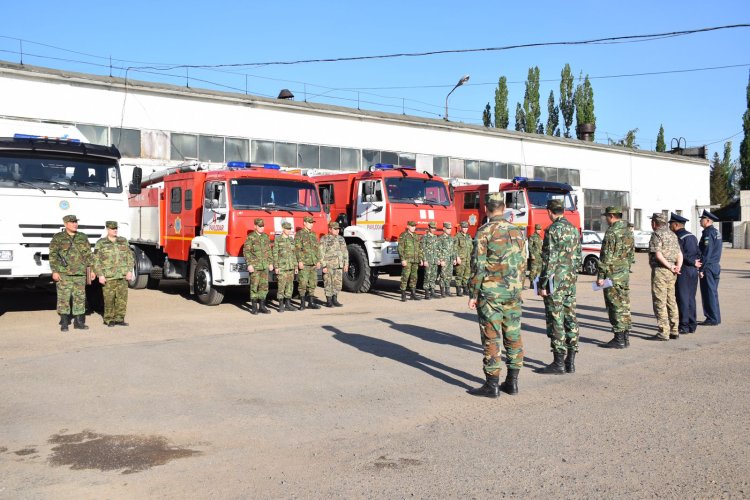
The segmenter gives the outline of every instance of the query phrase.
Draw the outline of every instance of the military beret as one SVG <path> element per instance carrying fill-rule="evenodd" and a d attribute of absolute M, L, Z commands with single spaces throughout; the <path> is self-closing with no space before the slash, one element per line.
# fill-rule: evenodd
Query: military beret
<path fill-rule="evenodd" d="M 613 214 L 618 215 L 622 215 L 623 211 L 621 207 L 617 206 L 608 206 L 601 215 Z"/>
<path fill-rule="evenodd" d="M 311 216 L 305 216 L 303 219 L 304 222 L 309 223 L 314 223 L 314 218 Z"/>
<path fill-rule="evenodd" d="M 411 220 L 407 222 L 407 226 L 416 226 L 416 221 Z"/>
<path fill-rule="evenodd" d="M 331 221 L 330 223 L 329 221 L 328 227 L 334 229 L 340 229 L 340 227 L 339 223 L 335 221 Z"/>
<path fill-rule="evenodd" d="M 653 213 L 650 219 L 659 223 L 666 223 L 666 220 L 663 214 L 659 213 Z"/>
<path fill-rule="evenodd" d="M 428 225 L 429 228 L 437 228 L 437 225 L 435 221 L 430 221 Z"/>
<path fill-rule="evenodd" d="M 534 229 L 537 230 L 541 230 L 542 228 L 541 224 L 535 224 Z"/>
<path fill-rule="evenodd" d="M 461 221 L 460 226 L 463 228 L 468 228 L 470 226 L 468 221 Z"/>
<path fill-rule="evenodd" d="M 263 227 L 265 224 L 263 219 L 261 218 L 256 218 L 254 221 L 255 225 L 258 226 Z"/>
<path fill-rule="evenodd" d="M 443 228 L 450 229 L 452 228 L 452 223 L 447 221 L 446 220 L 443 224 Z"/>
<path fill-rule="evenodd" d="M 548 201 L 546 209 L 551 210 L 559 210 L 563 209 L 563 204 L 561 200 L 557 199 L 553 199 Z"/>
<path fill-rule="evenodd" d="M 116 221 L 106 221 L 105 226 L 109 229 L 118 229 L 118 222 Z"/>
<path fill-rule="evenodd" d="M 715 222 L 717 222 L 721 219 L 709 211 L 704 209 L 700 217 L 701 219 L 706 218 L 711 220 Z"/>
<path fill-rule="evenodd" d="M 674 222 L 680 223 L 684 224 L 690 220 L 678 214 L 672 213 L 670 213 L 669 223 Z"/>
<path fill-rule="evenodd" d="M 504 203 L 504 198 L 503 193 L 488 193 L 485 197 L 485 203 Z"/>
<path fill-rule="evenodd" d="M 281 225 L 283 229 L 292 229 L 292 225 L 290 222 L 286 221 L 283 221 Z"/>
<path fill-rule="evenodd" d="M 71 222 L 78 222 L 78 220 L 76 216 L 74 215 L 67 215 L 63 217 L 63 221 L 66 223 Z"/>

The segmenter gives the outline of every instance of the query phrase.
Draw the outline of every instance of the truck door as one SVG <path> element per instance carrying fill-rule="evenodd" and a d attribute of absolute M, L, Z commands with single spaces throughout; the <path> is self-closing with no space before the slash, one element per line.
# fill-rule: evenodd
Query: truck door
<path fill-rule="evenodd" d="M 357 195 L 356 212 L 356 225 L 366 232 L 371 241 L 383 240 L 383 226 L 385 223 L 385 213 L 386 213 L 381 180 L 368 180 L 359 182 Z"/>
<path fill-rule="evenodd" d="M 228 233 L 228 212 L 226 183 L 222 181 L 212 181 L 205 184 L 202 222 L 201 233 L 213 243 L 219 254 L 226 255 L 226 241 Z"/>
<path fill-rule="evenodd" d="M 194 236 L 194 228 L 190 221 L 190 211 L 185 209 L 185 195 L 191 186 L 190 182 L 186 180 L 176 180 L 165 183 L 166 211 L 166 253 L 170 259 L 185 261 L 188 259 L 190 245 L 191 241 Z"/>
<path fill-rule="evenodd" d="M 529 212 L 524 190 L 513 190 L 511 191 L 506 191 L 505 196 L 506 210 L 503 215 L 508 221 L 517 226 L 526 227 L 529 221 Z"/>

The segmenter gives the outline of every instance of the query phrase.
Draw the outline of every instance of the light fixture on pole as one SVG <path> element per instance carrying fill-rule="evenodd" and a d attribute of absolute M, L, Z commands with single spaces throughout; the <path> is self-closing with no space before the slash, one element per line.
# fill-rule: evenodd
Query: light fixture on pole
<path fill-rule="evenodd" d="M 459 87 L 468 81 L 469 81 L 470 77 L 469 75 L 464 75 L 453 88 L 448 94 L 446 97 L 445 104 L 445 111 L 444 120 L 448 121 L 448 99 L 451 94 Z"/>

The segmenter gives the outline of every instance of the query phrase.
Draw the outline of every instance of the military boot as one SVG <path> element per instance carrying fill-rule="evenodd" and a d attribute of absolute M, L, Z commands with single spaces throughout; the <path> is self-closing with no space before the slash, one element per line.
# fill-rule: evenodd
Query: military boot
<path fill-rule="evenodd" d="M 310 294 L 309 296 L 308 294 L 308 307 L 311 309 L 319 309 L 322 307 L 321 306 L 317 304 L 314 295 Z"/>
<path fill-rule="evenodd" d="M 464 286 L 463 288 L 464 292 L 468 297 L 469 294 L 469 288 L 468 286 Z"/>
<path fill-rule="evenodd" d="M 71 316 L 67 314 L 61 314 L 60 317 L 60 321 L 59 323 L 61 332 L 68 332 L 69 330 L 69 326 L 71 322 Z"/>
<path fill-rule="evenodd" d="M 285 299 L 283 298 L 279 298 L 278 301 L 279 301 L 278 312 L 281 313 L 285 312 Z"/>
<path fill-rule="evenodd" d="M 553 352 L 554 359 L 552 363 L 548 365 L 544 368 L 539 371 L 539 373 L 548 374 L 552 374 L 561 375 L 565 374 L 565 365 L 564 367 L 565 353 L 563 352 Z"/>
<path fill-rule="evenodd" d="M 438 298 L 443 298 L 444 297 L 443 293 L 443 289 L 442 286 L 439 286 L 439 297 L 438 296 L 433 288 L 433 297 Z"/>
<path fill-rule="evenodd" d="M 624 340 L 624 344 L 626 348 L 630 346 L 630 338 L 629 340 L 630 333 L 629 331 L 625 331 L 624 333 L 623 331 Z"/>
<path fill-rule="evenodd" d="M 456 288 L 456 296 L 463 296 L 463 287 L 459 285 L 457 285 Z"/>
<path fill-rule="evenodd" d="M 444 297 L 451 297 L 452 295 L 449 284 L 442 287 L 442 293 Z"/>
<path fill-rule="evenodd" d="M 518 394 L 518 387 L 517 383 L 519 371 L 519 369 L 515 368 L 509 368 L 507 372 L 505 381 L 501 383 L 499 389 L 504 392 L 510 395 L 514 395 Z"/>
<path fill-rule="evenodd" d="M 424 292 L 424 299 L 426 300 L 430 300 L 431 298 L 431 292 L 429 289 L 425 289 Z"/>
<path fill-rule="evenodd" d="M 416 294 L 416 289 L 414 288 L 413 287 L 410 291 L 410 299 L 415 301 L 417 300 L 421 300 Z"/>
<path fill-rule="evenodd" d="M 341 307 L 344 305 L 337 301 L 337 295 L 333 295 L 332 302 L 335 308 L 336 307 Z"/>
<path fill-rule="evenodd" d="M 85 324 L 85 316 L 83 315 L 78 315 L 74 316 L 73 321 L 74 329 L 77 329 L 86 330 L 90 328 Z"/>
<path fill-rule="evenodd" d="M 291 298 L 284 298 L 285 306 L 286 311 L 294 311 L 294 309 L 291 302 Z"/>
<path fill-rule="evenodd" d="M 266 300 L 264 299 L 260 299 L 258 300 L 259 308 L 259 312 L 265 314 L 270 314 L 270 312 L 267 307 L 266 304 Z"/>
<path fill-rule="evenodd" d="M 258 313 L 258 309 L 257 300 L 255 299 L 251 299 L 251 311 L 250 309 L 251 314 L 255 315 Z"/>
<path fill-rule="evenodd" d="M 332 298 L 333 297 L 326 297 L 326 307 L 331 308 L 333 307 Z"/>
<path fill-rule="evenodd" d="M 406 290 L 401 290 L 401 300 L 402 302 L 406 302 Z"/>
<path fill-rule="evenodd" d="M 607 348 L 622 349 L 626 347 L 625 336 L 625 332 L 614 332 L 614 337 L 607 343 L 601 347 Z"/>
<path fill-rule="evenodd" d="M 477 396 L 492 398 L 497 398 L 499 395 L 499 376 L 495 375 L 493 376 L 487 375 L 485 384 L 478 388 L 468 390 L 469 394 Z"/>
<path fill-rule="evenodd" d="M 304 295 L 300 295 L 300 304 L 298 310 L 303 311 L 301 310 L 305 310 L 306 296 L 307 298 L 306 294 Z"/>
<path fill-rule="evenodd" d="M 565 359 L 565 371 L 568 373 L 575 373 L 575 363 L 576 351 L 572 350 L 573 349 L 568 349 L 566 358 Z"/>

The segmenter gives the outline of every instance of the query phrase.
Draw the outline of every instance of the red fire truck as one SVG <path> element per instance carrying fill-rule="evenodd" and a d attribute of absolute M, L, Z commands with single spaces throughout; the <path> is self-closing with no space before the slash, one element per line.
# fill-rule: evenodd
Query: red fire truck
<path fill-rule="evenodd" d="M 369 167 L 368 171 L 317 176 L 313 177 L 324 205 L 324 211 L 329 213 L 330 219 L 338 222 L 344 227 L 343 234 L 348 246 L 350 264 L 348 273 L 344 277 L 344 289 L 351 292 L 368 292 L 377 279 L 378 274 L 400 275 L 401 269 L 397 246 L 398 237 L 406 228 L 408 220 L 416 220 L 418 233 L 425 233 L 429 222 L 434 221 L 442 231 L 442 222 L 456 223 L 456 214 L 445 183 L 441 178 L 427 173 L 419 173 L 412 167 L 387 164 L 377 164 Z"/>
<path fill-rule="evenodd" d="M 266 231 L 272 239 L 282 231 L 281 223 L 290 221 L 295 229 L 301 228 L 303 216 L 315 217 L 314 231 L 320 235 L 326 232 L 326 217 L 322 210 L 314 184 L 306 177 L 281 171 L 278 165 L 230 162 L 224 170 L 202 170 L 199 165 L 177 167 L 153 174 L 142 179 L 140 192 L 130 200 L 131 220 L 131 241 L 136 259 L 134 278 L 130 283 L 133 288 L 153 287 L 162 279 L 187 279 L 191 291 L 203 305 L 216 305 L 222 302 L 226 287 L 248 285 L 249 275 L 242 251 L 247 235 L 254 227 L 254 218 L 264 218 Z"/>
<path fill-rule="evenodd" d="M 516 225 L 526 227 L 528 236 L 533 233 L 535 224 L 541 224 L 544 229 L 551 224 L 546 209 L 547 202 L 551 199 L 562 199 L 565 209 L 565 217 L 581 232 L 581 220 L 572 186 L 564 183 L 531 180 L 521 177 L 516 177 L 510 182 L 475 185 L 455 186 L 454 191 L 454 199 L 458 221 L 469 221 L 469 234 L 474 237 L 478 228 L 485 222 L 484 197 L 489 192 L 504 192 L 506 205 L 505 218 Z"/>

